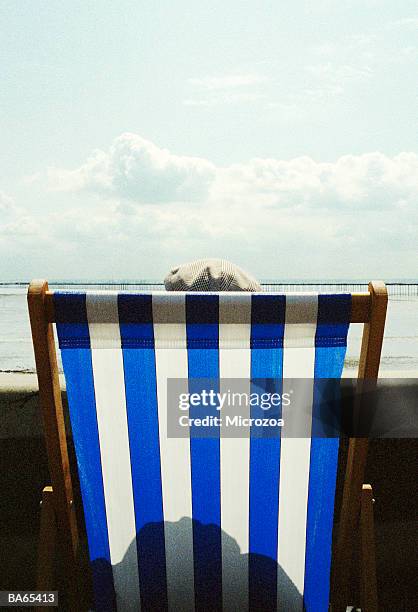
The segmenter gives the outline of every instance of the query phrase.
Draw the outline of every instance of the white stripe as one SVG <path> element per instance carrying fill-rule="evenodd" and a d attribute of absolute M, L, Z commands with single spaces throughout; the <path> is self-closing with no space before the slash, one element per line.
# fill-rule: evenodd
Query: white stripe
<path fill-rule="evenodd" d="M 87 295 L 86 302 L 90 339 L 100 447 L 110 553 L 118 610 L 139 610 L 140 603 L 136 533 L 126 407 L 122 348 L 107 348 L 121 345 L 118 319 L 117 294 L 109 295 Z"/>
<path fill-rule="evenodd" d="M 189 612 L 194 612 L 194 579 L 191 482 L 190 447 L 190 438 L 167 438 L 167 378 L 188 379 L 188 370 L 185 315 L 185 294 L 177 294 L 173 301 L 173 296 L 161 295 L 153 296 L 153 312 L 155 347 L 159 426 L 163 507 L 164 514 L 168 602 L 169 610 Z M 164 348 L 172 342 L 174 337 L 181 348 Z M 166 522 L 176 522 L 176 525 L 170 525 Z"/>
<path fill-rule="evenodd" d="M 315 339 L 318 303 L 317 295 L 286 295 L 286 315 L 284 337 L 283 374 L 283 393 L 290 392 L 292 384 L 285 379 L 300 378 L 309 379 L 303 393 L 301 389 L 292 395 L 290 407 L 283 407 L 284 425 L 282 431 L 281 450 L 278 530 L 278 563 L 280 567 L 300 592 L 300 600 L 295 603 L 295 610 L 303 610 L 303 597 L 306 539 L 306 527 L 311 440 L 310 436 L 311 424 L 310 415 L 312 408 L 315 355 Z M 306 432 L 306 437 L 302 438 L 289 437 L 293 429 L 302 427 Z M 278 601 L 280 605 L 281 584 L 279 571 L 278 592 Z M 295 344 L 304 347 L 294 349 Z"/>
<path fill-rule="evenodd" d="M 236 555 L 231 538 L 238 544 L 241 555 L 248 555 L 249 549 L 249 456 L 250 450 L 249 427 L 246 436 L 243 431 L 241 438 L 231 438 L 223 437 L 221 427 L 220 454 L 221 476 L 221 517 L 222 539 L 222 589 L 224 610 L 248 610 L 248 556 L 241 556 L 239 564 L 231 555 Z M 250 344 L 251 324 L 251 295 L 241 295 L 237 305 L 237 298 L 222 293 L 219 297 L 219 341 L 220 392 L 228 392 L 228 385 L 222 381 L 229 378 L 240 378 L 248 380 L 248 394 L 250 391 L 250 378 L 251 356 Z M 232 338 L 245 348 L 230 349 L 221 347 L 227 346 Z M 245 412 L 242 407 L 239 412 L 246 418 L 250 416 L 249 409 Z M 235 313 L 231 308 L 233 299 L 235 299 Z M 229 323 L 233 319 L 241 321 L 240 323 Z"/>

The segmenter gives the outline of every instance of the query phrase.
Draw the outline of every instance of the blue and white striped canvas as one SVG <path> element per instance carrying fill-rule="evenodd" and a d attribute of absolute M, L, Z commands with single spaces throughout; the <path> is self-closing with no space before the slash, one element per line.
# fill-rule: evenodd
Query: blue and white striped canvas
<path fill-rule="evenodd" d="M 225 378 L 265 378 L 274 379 L 283 392 L 288 378 L 312 378 L 309 401 L 315 416 L 314 378 L 340 378 L 342 371 L 351 310 L 351 295 L 218 293 L 155 293 L 151 294 L 95 293 L 80 294 L 54 293 L 55 314 L 64 370 L 85 515 L 97 610 L 243 610 L 304 610 L 318 612 L 328 610 L 332 528 L 339 439 L 315 437 L 292 438 L 285 435 L 286 421 L 281 435 L 265 438 L 249 435 L 238 438 L 171 438 L 167 436 L 167 380 L 171 378 L 217 378 L 221 388 Z"/>

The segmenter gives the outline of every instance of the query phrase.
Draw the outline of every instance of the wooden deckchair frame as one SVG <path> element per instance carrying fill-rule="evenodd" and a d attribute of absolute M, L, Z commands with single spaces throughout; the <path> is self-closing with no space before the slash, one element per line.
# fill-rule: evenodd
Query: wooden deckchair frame
<path fill-rule="evenodd" d="M 42 414 L 49 468 L 52 486 L 44 489 L 42 497 L 40 539 L 38 558 L 37 590 L 50 589 L 52 580 L 52 563 L 56 537 L 60 540 L 65 568 L 64 582 L 68 590 L 69 605 L 72 610 L 80 611 L 80 599 L 77 594 L 77 570 L 79 539 L 68 454 L 65 424 L 57 362 L 53 325 L 55 318 L 53 296 L 46 280 L 34 280 L 28 288 L 28 304 L 39 387 L 39 401 Z M 336 548 L 333 561 L 332 592 L 332 612 L 344 612 L 350 599 L 350 582 L 355 542 L 352 534 L 360 534 L 359 542 L 361 570 L 361 606 L 367 612 L 374 612 L 378 610 L 375 561 L 372 496 L 371 485 L 363 485 L 368 445 L 368 440 L 364 438 L 350 438 L 349 443 L 340 519 L 338 528 Z M 359 385 L 364 378 L 369 385 L 377 382 L 388 298 L 384 282 L 370 282 L 368 292 L 352 294 L 351 323 L 364 323 L 358 374 Z"/>

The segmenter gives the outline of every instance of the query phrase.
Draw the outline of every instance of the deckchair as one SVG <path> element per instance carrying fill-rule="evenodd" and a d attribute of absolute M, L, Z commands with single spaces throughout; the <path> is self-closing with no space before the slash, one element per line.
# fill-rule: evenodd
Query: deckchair
<path fill-rule="evenodd" d="M 345 611 L 353 601 L 352 584 L 353 568 L 360 569 L 362 611 L 377 611 L 377 598 L 371 486 L 363 485 L 368 438 L 350 438 L 338 529 L 332 542 L 339 438 L 313 435 L 309 424 L 315 417 L 315 386 L 305 386 L 310 410 L 307 435 L 286 436 L 286 422 L 274 436 L 253 436 L 252 423 L 241 437 L 225 437 L 222 428 L 214 426 L 211 438 L 193 437 L 191 425 L 182 437 L 169 435 L 170 383 L 181 381 L 196 391 L 208 378 L 221 388 L 227 381 L 265 379 L 281 392 L 288 379 L 339 379 L 342 373 L 349 323 L 365 323 L 357 378 L 370 383 L 377 380 L 386 313 L 387 293 L 383 282 L 371 282 L 367 293 L 348 294 L 206 293 L 77 293 L 49 291 L 47 281 L 33 281 L 28 289 L 28 300 L 51 482 L 43 491 L 37 589 L 52 588 L 55 541 L 60 541 L 70 610 L 82 610 L 78 590 L 79 538 L 54 337 L 54 322 L 61 351 L 84 513 L 96 610 L 270 610 Z"/>

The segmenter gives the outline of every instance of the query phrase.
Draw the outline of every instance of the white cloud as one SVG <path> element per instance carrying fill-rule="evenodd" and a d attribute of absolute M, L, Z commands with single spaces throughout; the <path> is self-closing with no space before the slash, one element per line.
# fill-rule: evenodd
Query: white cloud
<path fill-rule="evenodd" d="M 303 157 L 287 161 L 271 159 L 256 159 L 245 165 L 233 166 L 226 170 L 227 191 L 231 194 L 236 192 L 262 198 L 271 205 L 282 208 L 309 208 L 329 210 L 336 212 L 349 208 L 363 210 L 368 209 L 373 210 L 396 206 L 401 201 L 415 207 L 418 196 L 418 156 L 413 153 L 404 153 L 391 158 L 378 152 L 357 156 L 344 156 L 332 163 L 317 162 L 308 157 Z"/>
<path fill-rule="evenodd" d="M 28 237 L 30 238 L 37 234 L 39 228 L 37 224 L 26 210 L 15 205 L 14 199 L 0 190 L 0 244 L 10 240 L 14 241 L 21 238 Z"/>
<path fill-rule="evenodd" d="M 395 27 L 405 28 L 418 29 L 418 17 L 407 17 L 409 18 L 404 18 L 393 21 L 389 23 L 389 27 Z"/>
<path fill-rule="evenodd" d="M 251 86 L 266 81 L 266 77 L 254 74 L 233 74 L 235 75 L 213 76 L 209 76 L 201 78 L 193 78 L 189 79 L 189 83 L 203 89 L 210 90 L 216 90 L 233 89 Z"/>
<path fill-rule="evenodd" d="M 361 155 L 346 155 L 333 162 L 318 162 L 308 157 L 285 160 L 260 158 L 224 167 L 217 166 L 204 159 L 174 155 L 134 135 L 124 135 L 115 141 L 107 152 L 95 153 L 76 171 L 56 169 L 50 172 L 56 189 L 72 191 L 73 207 L 57 211 L 39 227 L 27 216 L 26 226 L 20 213 L 13 223 L 31 229 L 33 244 L 38 244 L 37 237 L 43 232 L 43 248 L 64 264 L 54 276 L 78 276 L 88 260 L 90 276 L 141 277 L 158 277 L 172 264 L 184 260 L 213 255 L 234 259 L 261 277 L 374 276 L 414 276 L 413 256 L 418 239 L 418 154 L 405 152 L 391 157 L 378 152 Z M 70 264 L 78 270 L 74 275 Z"/>
<path fill-rule="evenodd" d="M 228 105 L 240 103 L 253 103 L 265 99 L 265 95 L 261 93 L 243 92 L 238 92 L 235 91 L 231 92 L 223 92 L 215 96 L 208 98 L 188 98 L 183 101 L 184 106 L 199 107 L 212 107 L 221 104 Z"/>
<path fill-rule="evenodd" d="M 319 101 L 323 100 L 327 101 L 332 100 L 334 96 L 341 96 L 346 92 L 347 88 L 366 81 L 371 77 L 373 71 L 369 66 L 365 65 L 358 66 L 354 64 L 341 63 L 334 61 L 309 65 L 305 69 L 307 74 L 308 84 L 304 90 L 304 97 L 314 101 Z"/>
<path fill-rule="evenodd" d="M 329 62 L 326 63 L 307 66 L 307 71 L 315 77 L 321 79 L 329 79 L 341 83 L 363 79 L 369 77 L 371 73 L 371 69 L 367 66 L 357 67 L 353 65 L 345 64 L 337 64 Z"/>
<path fill-rule="evenodd" d="M 49 169 L 49 184 L 52 189 L 61 190 L 86 190 L 110 197 L 122 197 L 145 203 L 159 203 L 182 200 L 196 201 L 205 197 L 215 171 L 214 165 L 204 159 L 174 155 L 137 135 L 126 133 L 115 140 L 108 151 L 95 151 L 80 168 L 72 171 L 55 169 Z"/>
<path fill-rule="evenodd" d="M 11 210 L 14 206 L 12 198 L 2 191 L 0 191 L 0 210 L 3 214 Z"/>
<path fill-rule="evenodd" d="M 49 169 L 50 185 L 55 190 L 93 193 L 121 202 L 131 202 L 131 206 L 144 205 L 191 204 L 195 207 L 240 203 L 242 207 L 266 205 L 279 209 L 300 210 L 304 209 L 327 210 L 338 212 L 346 209 L 359 210 L 382 210 L 388 208 L 415 209 L 418 201 L 418 154 L 404 153 L 391 157 L 378 152 L 343 156 L 334 162 L 318 162 L 306 156 L 288 160 L 256 158 L 248 162 L 224 167 L 216 166 L 206 159 L 175 155 L 133 134 L 125 134 L 115 140 L 107 152 L 94 152 L 78 170 Z"/>
<path fill-rule="evenodd" d="M 267 82 L 267 77 L 262 75 L 252 74 L 231 74 L 227 75 L 209 76 L 199 78 L 189 78 L 188 83 L 192 86 L 193 94 L 182 102 L 187 106 L 210 107 L 222 104 L 252 103 L 263 99 L 266 95 L 257 87 L 261 84 Z"/>

